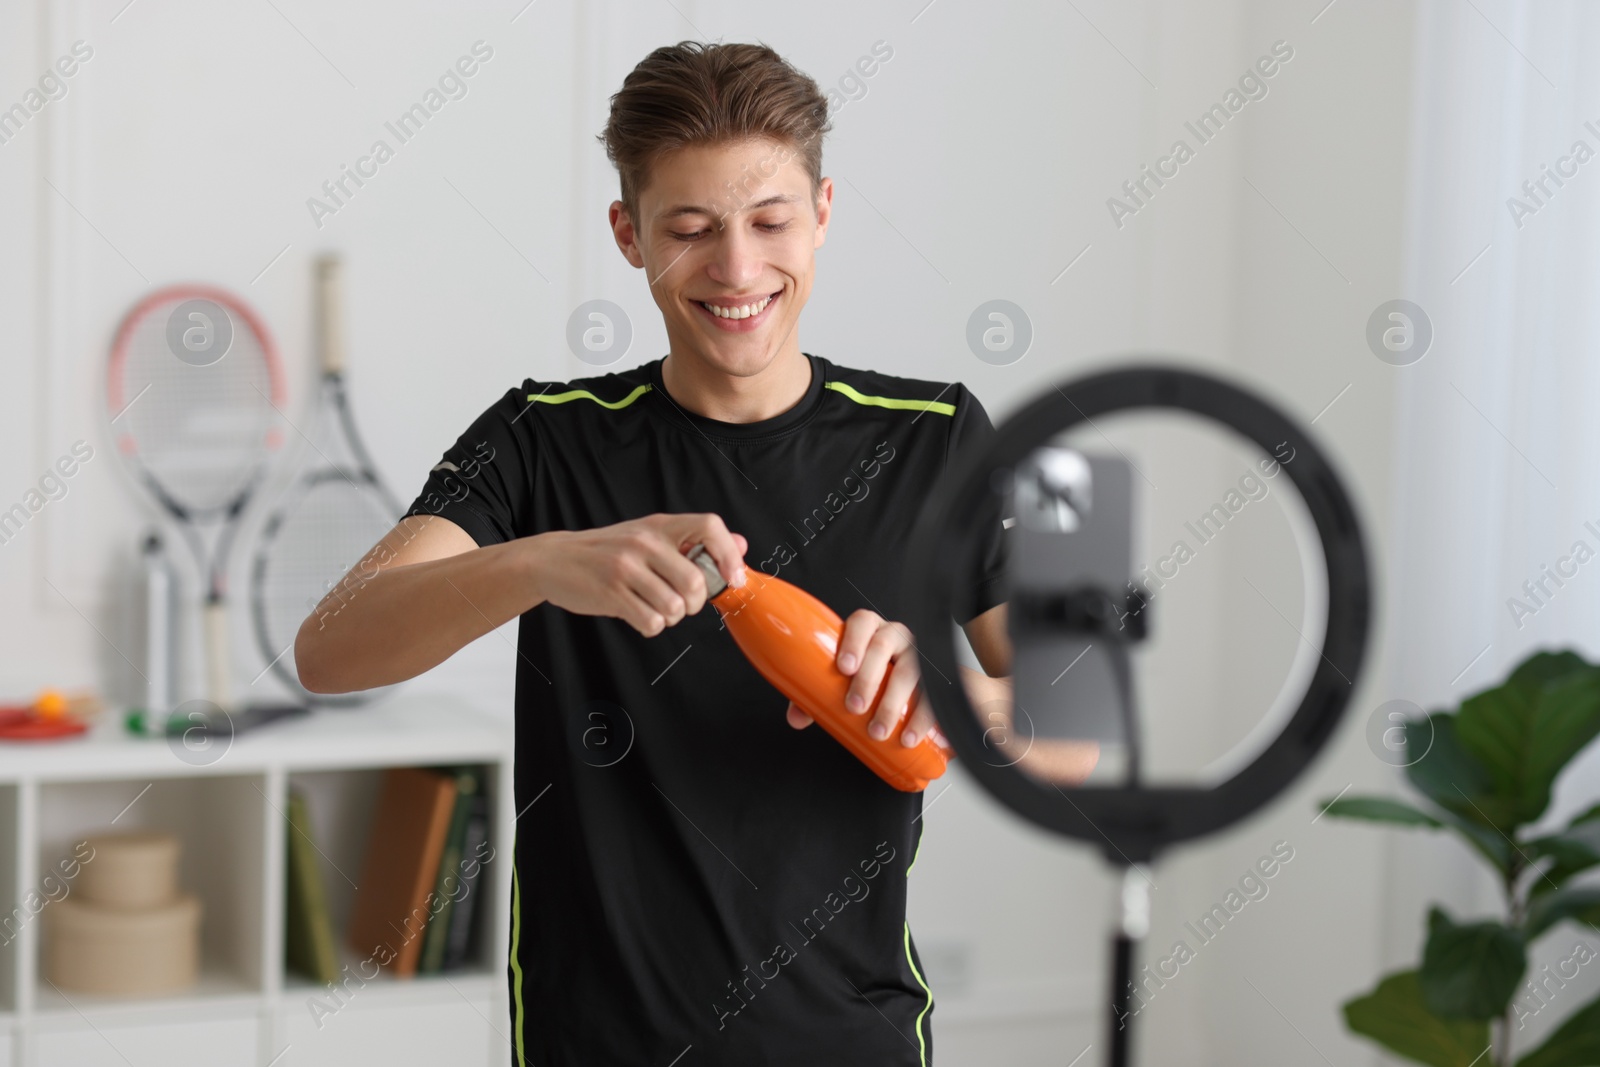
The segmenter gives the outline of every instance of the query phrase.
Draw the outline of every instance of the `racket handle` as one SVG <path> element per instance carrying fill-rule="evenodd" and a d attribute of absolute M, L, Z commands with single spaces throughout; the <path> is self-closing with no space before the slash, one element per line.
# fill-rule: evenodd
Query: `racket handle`
<path fill-rule="evenodd" d="M 228 637 L 228 624 L 226 603 L 220 599 L 208 599 L 204 607 L 204 623 L 207 674 L 209 701 L 220 708 L 227 711 L 231 706 L 230 661 Z"/>
<path fill-rule="evenodd" d="M 342 311 L 342 275 L 340 258 L 335 254 L 325 254 L 317 258 L 315 266 L 317 343 L 319 359 L 323 373 L 327 375 L 343 374 L 345 362 L 344 333 Z"/>
<path fill-rule="evenodd" d="M 160 535 L 153 532 L 147 535 L 142 551 L 145 576 L 146 679 L 147 683 L 146 706 L 152 714 L 167 714 L 175 705 L 175 643 L 173 633 L 176 601 L 174 575 Z"/>

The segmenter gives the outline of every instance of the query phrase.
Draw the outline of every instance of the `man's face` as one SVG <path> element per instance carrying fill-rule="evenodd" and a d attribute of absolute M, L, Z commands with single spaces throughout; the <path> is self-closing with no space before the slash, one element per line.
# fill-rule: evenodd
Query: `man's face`
<path fill-rule="evenodd" d="M 741 377 L 757 374 L 788 350 L 798 351 L 797 321 L 812 289 L 816 251 L 824 242 L 831 207 L 832 179 L 822 179 L 820 201 L 813 200 L 810 182 L 796 149 L 778 142 L 761 140 L 680 150 L 656 161 L 639 199 L 638 219 L 630 219 L 618 201 L 610 212 L 615 236 L 629 262 L 646 270 L 654 298 L 664 317 L 672 352 L 703 361 L 725 373 Z"/>

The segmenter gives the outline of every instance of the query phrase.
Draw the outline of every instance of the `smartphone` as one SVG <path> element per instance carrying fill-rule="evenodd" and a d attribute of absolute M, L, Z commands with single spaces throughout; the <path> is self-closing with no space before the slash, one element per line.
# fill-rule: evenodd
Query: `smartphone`
<path fill-rule="evenodd" d="M 1133 523 L 1132 466 L 1120 456 L 1098 456 L 1053 445 L 1035 450 L 1016 470 L 1013 484 L 1014 522 L 1007 558 L 1009 589 L 1034 595 L 1065 592 L 1088 585 L 1100 587 L 1120 606 L 1131 587 Z M 1008 626 L 1013 647 L 1014 712 L 1013 729 L 1020 736 L 1126 743 L 1124 719 L 1106 638 L 1030 625 L 1019 611 L 1008 612 Z"/>

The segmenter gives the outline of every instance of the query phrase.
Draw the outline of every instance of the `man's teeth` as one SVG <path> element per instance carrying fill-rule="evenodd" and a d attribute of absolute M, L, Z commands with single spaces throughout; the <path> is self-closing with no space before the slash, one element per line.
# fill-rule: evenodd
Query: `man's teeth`
<path fill-rule="evenodd" d="M 732 308 L 726 308 L 701 302 L 701 306 L 717 317 L 734 320 L 747 318 L 760 313 L 770 303 L 773 298 L 769 296 L 756 303 Z"/>

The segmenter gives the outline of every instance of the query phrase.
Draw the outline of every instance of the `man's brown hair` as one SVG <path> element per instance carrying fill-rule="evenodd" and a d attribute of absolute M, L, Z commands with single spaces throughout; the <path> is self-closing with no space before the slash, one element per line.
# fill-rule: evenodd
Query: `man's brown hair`
<path fill-rule="evenodd" d="M 809 173 L 813 198 L 820 192 L 822 137 L 831 129 L 827 99 L 813 80 L 765 45 L 738 43 L 728 44 L 687 41 L 654 50 L 627 75 L 620 90 L 611 97 L 610 115 L 601 140 L 620 175 L 622 203 L 637 223 L 638 196 L 648 184 L 650 167 L 663 156 L 683 148 L 771 138 L 793 150 L 756 166 L 763 174 L 746 173 L 737 187 L 729 182 L 720 215 L 739 209 L 754 186 L 791 158 Z"/>

